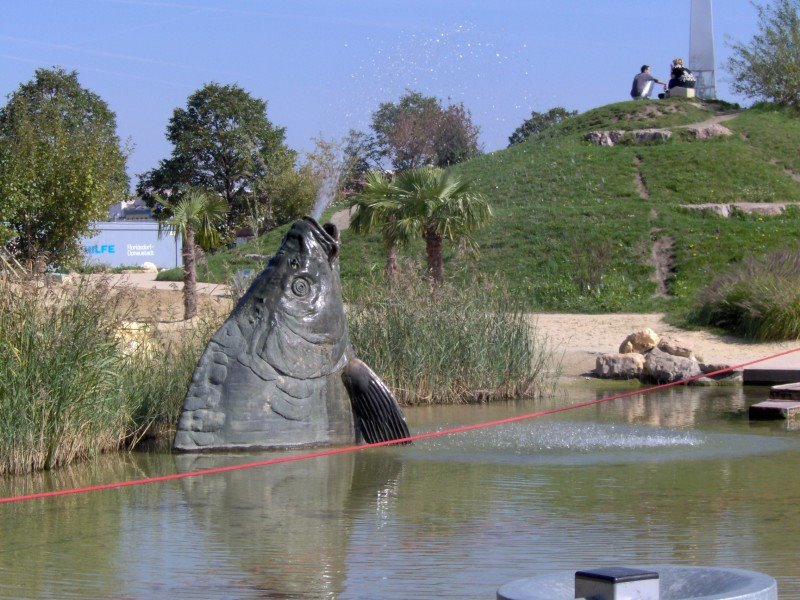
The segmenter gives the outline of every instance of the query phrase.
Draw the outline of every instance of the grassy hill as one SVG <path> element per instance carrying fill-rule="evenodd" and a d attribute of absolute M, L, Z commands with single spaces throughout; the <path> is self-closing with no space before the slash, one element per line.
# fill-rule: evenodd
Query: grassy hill
<path fill-rule="evenodd" d="M 492 286 L 507 290 L 533 310 L 575 312 L 666 311 L 677 317 L 689 309 L 699 290 L 719 274 L 748 255 L 760 256 L 795 243 L 800 235 L 800 210 L 790 206 L 779 217 L 737 213 L 726 219 L 708 211 L 689 210 L 686 205 L 707 204 L 800 202 L 800 117 L 767 105 L 742 111 L 723 123 L 733 135 L 699 140 L 681 128 L 730 111 L 731 106 L 675 99 L 648 102 L 632 101 L 601 107 L 574 117 L 513 148 L 487 154 L 456 167 L 458 172 L 474 180 L 495 210 L 495 219 L 475 236 L 482 250 L 477 257 L 464 256 L 452 248 L 446 258 L 446 275 L 464 286 Z M 368 285 L 380 285 L 383 254 L 379 236 L 357 236 L 346 230 L 342 234 L 341 271 L 346 296 L 353 297 Z M 262 266 L 246 254 L 272 254 L 284 232 L 284 227 L 242 247 L 210 257 L 206 279 L 226 280 L 235 268 Z M 669 141 L 642 143 L 623 142 L 612 147 L 592 145 L 584 136 L 594 130 L 632 130 L 644 128 L 670 128 L 673 134 Z M 411 268 L 423 261 L 421 244 L 404 253 Z M 660 294 L 656 266 L 666 270 L 660 277 L 667 294 Z"/>

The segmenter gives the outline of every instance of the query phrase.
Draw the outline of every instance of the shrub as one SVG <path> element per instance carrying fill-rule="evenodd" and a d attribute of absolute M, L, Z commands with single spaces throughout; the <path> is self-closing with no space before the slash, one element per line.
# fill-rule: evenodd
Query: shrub
<path fill-rule="evenodd" d="M 114 292 L 105 281 L 91 282 L 84 278 L 75 286 L 45 288 L 38 279 L 4 279 L 0 280 L 0 473 L 20 473 L 57 467 L 125 446 L 132 447 L 146 437 L 170 432 L 174 426 L 197 359 L 215 325 L 202 323 L 175 333 L 170 339 L 150 337 L 147 328 L 136 332 L 143 336 L 133 345 L 120 334 L 133 307 L 121 308 L 131 300 L 118 290 Z"/>
<path fill-rule="evenodd" d="M 19 472 L 56 466 L 121 445 L 128 419 L 121 395 L 117 393 L 117 370 L 120 363 L 113 331 L 120 316 L 112 309 L 106 312 L 105 289 L 84 285 L 75 293 L 39 287 L 36 281 L 10 282 L 4 279 L 0 285 L 0 472 Z"/>
<path fill-rule="evenodd" d="M 125 446 L 132 448 L 144 440 L 161 442 L 172 439 L 186 393 L 199 357 L 218 325 L 217 319 L 196 319 L 194 324 L 175 332 L 154 332 L 150 334 L 153 344 L 127 355 L 120 371 L 119 391 L 123 398 L 123 403 L 130 410 L 130 422 L 125 433 Z"/>
<path fill-rule="evenodd" d="M 489 399 L 509 399 L 521 396 L 540 396 L 550 392 L 556 366 L 544 340 L 537 338 L 525 313 L 507 299 L 490 300 L 487 290 L 462 289 L 444 286 L 432 292 L 427 283 L 402 278 L 390 289 L 380 282 L 369 287 L 356 305 L 349 307 L 350 338 L 358 355 L 378 373 L 403 404 L 481 401 Z"/>
<path fill-rule="evenodd" d="M 795 248 L 774 252 L 762 258 L 748 256 L 728 272 L 719 276 L 699 294 L 698 301 L 689 319 L 699 324 L 719 327 L 746 338 L 763 341 L 800 339 L 800 254 L 800 250 Z"/>
<path fill-rule="evenodd" d="M 732 51 L 727 67 L 733 78 L 732 90 L 751 98 L 764 98 L 796 108 L 800 107 L 800 52 L 797 42 L 800 32 L 800 2 L 796 0 L 775 0 L 769 4 L 754 4 L 758 14 L 758 32 L 748 43 L 736 42 L 731 45 Z"/>

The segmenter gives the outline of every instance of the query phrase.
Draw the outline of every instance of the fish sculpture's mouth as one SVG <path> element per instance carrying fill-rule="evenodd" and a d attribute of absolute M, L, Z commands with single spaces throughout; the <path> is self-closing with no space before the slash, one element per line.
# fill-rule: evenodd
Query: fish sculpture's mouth
<path fill-rule="evenodd" d="M 303 220 L 310 228 L 310 233 L 326 253 L 328 258 L 328 261 L 331 266 L 338 256 L 339 250 L 339 232 L 337 227 L 331 222 L 320 225 L 316 220 L 309 216 L 304 216 Z"/>

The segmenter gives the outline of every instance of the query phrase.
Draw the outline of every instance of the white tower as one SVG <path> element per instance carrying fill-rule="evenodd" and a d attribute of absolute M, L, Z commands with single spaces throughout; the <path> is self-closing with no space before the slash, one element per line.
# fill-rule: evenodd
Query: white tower
<path fill-rule="evenodd" d="M 712 0 L 691 0 L 690 27 L 690 46 L 688 66 L 697 78 L 696 91 L 698 97 L 706 99 L 716 99 L 716 90 L 712 11 Z"/>

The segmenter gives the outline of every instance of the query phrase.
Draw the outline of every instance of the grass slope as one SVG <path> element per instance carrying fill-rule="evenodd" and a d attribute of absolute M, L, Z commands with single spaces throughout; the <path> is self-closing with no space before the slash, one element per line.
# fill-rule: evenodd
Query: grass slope
<path fill-rule="evenodd" d="M 524 143 L 482 156 L 456 167 L 457 172 L 473 180 L 495 209 L 495 219 L 476 234 L 482 252 L 471 259 L 450 248 L 446 260 L 446 275 L 464 286 L 489 285 L 508 290 L 533 310 L 574 312 L 667 311 L 675 316 L 687 313 L 699 290 L 718 274 L 748 255 L 759 256 L 796 242 L 800 233 L 800 210 L 790 208 L 781 216 L 768 217 L 739 214 L 727 219 L 681 207 L 686 204 L 748 202 L 800 202 L 800 153 L 800 119 L 791 113 L 768 106 L 756 106 L 723 123 L 734 135 L 703 140 L 690 137 L 679 126 L 705 121 L 727 106 L 675 99 L 645 103 L 632 101 L 606 106 L 576 116 Z M 380 238 L 342 232 L 341 271 L 346 295 L 353 298 L 375 282 L 384 262 Z M 264 262 L 245 258 L 245 254 L 272 254 L 286 228 L 282 228 L 242 247 L 209 257 L 207 280 L 226 281 L 237 267 L 260 268 Z M 674 135 L 668 142 L 598 147 L 584 140 L 589 131 L 601 129 L 631 129 L 671 127 Z M 653 245 L 664 237 L 672 241 L 671 273 L 666 297 L 655 295 Z M 423 260 L 422 246 L 409 247 L 404 256 L 414 265 Z M 643 198 L 640 183 L 650 195 Z"/>

